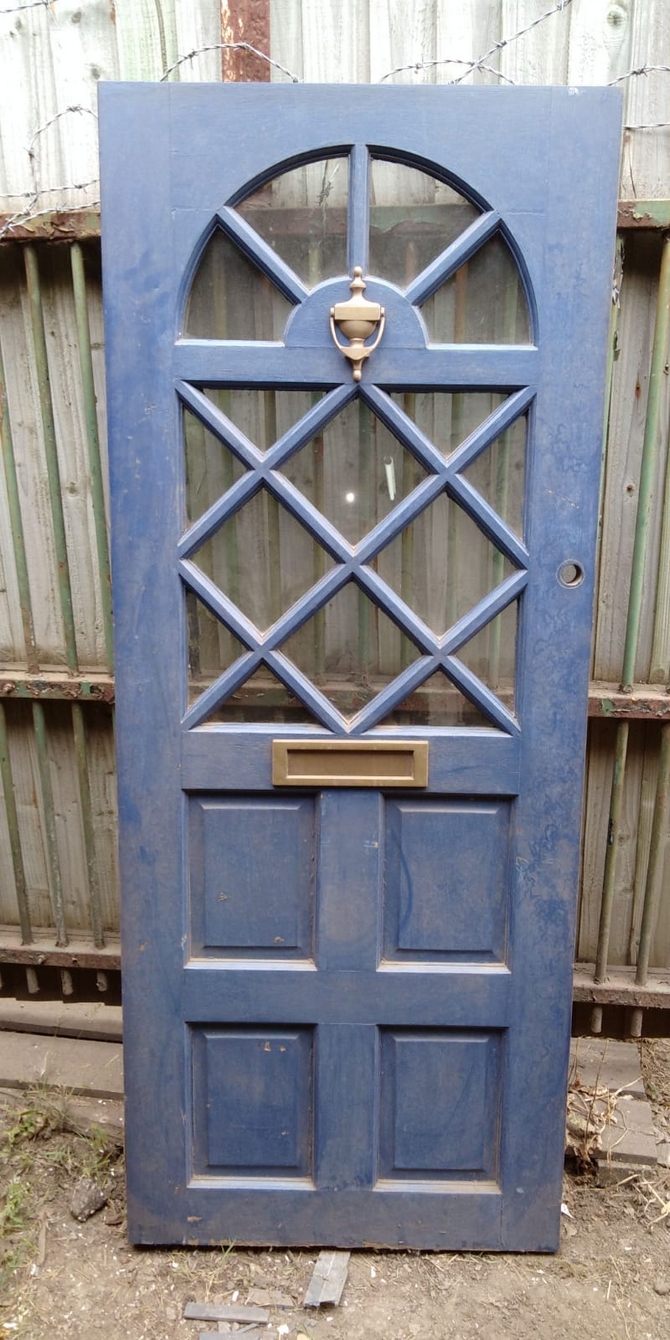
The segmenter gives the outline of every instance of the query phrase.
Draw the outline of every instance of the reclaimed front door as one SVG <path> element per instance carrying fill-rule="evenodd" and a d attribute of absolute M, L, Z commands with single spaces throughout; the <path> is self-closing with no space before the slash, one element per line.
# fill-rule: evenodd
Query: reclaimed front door
<path fill-rule="evenodd" d="M 176 85 L 101 86 L 104 261 L 117 656 L 129 1225 L 135 1243 L 257 1243 L 550 1250 L 557 1246 L 607 313 L 616 201 L 620 99 L 613 90 Z"/>

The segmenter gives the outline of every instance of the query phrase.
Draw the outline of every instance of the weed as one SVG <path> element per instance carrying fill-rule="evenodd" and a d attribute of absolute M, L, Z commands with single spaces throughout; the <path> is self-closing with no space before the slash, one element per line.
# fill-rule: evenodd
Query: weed
<path fill-rule="evenodd" d="M 81 1162 L 80 1167 L 81 1175 L 94 1179 L 100 1179 L 108 1172 L 112 1164 L 118 1161 L 122 1151 L 121 1143 L 112 1137 L 97 1125 L 92 1125 L 84 1137 L 85 1147 L 81 1153 Z"/>
<path fill-rule="evenodd" d="M 30 1192 L 30 1186 L 15 1177 L 10 1183 L 5 1197 L 4 1204 L 0 1206 L 0 1236 L 7 1236 L 14 1233 L 23 1231 L 26 1227 L 27 1204 Z"/>
<path fill-rule="evenodd" d="M 73 1123 L 68 1110 L 70 1095 L 67 1091 L 50 1090 L 38 1087 L 28 1091 L 26 1104 L 16 1115 L 14 1122 L 5 1133 L 0 1153 L 6 1156 L 23 1144 L 40 1139 L 49 1139 L 52 1135 L 70 1131 L 78 1134 L 78 1129 Z"/>

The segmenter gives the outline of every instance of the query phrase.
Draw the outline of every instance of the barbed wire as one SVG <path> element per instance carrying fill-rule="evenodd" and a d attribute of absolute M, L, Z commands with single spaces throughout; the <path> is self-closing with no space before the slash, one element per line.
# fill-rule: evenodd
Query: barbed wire
<path fill-rule="evenodd" d="M 34 147 L 39 136 L 47 130 L 52 125 L 66 115 L 74 113 L 88 114 L 96 120 L 98 120 L 97 113 L 90 108 L 82 104 L 74 104 L 66 107 L 55 113 L 40 125 L 33 133 L 27 147 L 28 155 L 33 161 L 36 155 Z"/>
<path fill-rule="evenodd" d="M 25 209 L 15 212 L 0 228 L 0 240 L 20 226 L 24 226 L 45 211 L 38 207 L 41 196 L 78 190 L 86 190 L 93 186 L 100 185 L 97 177 L 80 184 L 75 183 L 60 187 L 48 187 L 40 189 L 37 178 L 37 142 L 41 135 L 64 117 L 70 114 L 90 115 L 97 123 L 97 115 L 91 108 L 81 104 L 72 104 L 56 112 L 35 129 L 26 147 L 30 168 L 32 191 L 17 193 L 28 202 Z M 95 206 L 88 202 L 80 209 L 90 209 Z"/>
<path fill-rule="evenodd" d="M 40 219 L 50 212 L 49 208 L 35 208 L 38 202 L 31 193 L 18 193 L 20 198 L 30 198 L 30 203 L 25 209 L 19 210 L 5 218 L 0 228 L 0 241 L 20 228 L 24 228 L 33 221 Z M 92 187 L 100 187 L 99 177 L 84 182 L 46 188 L 42 194 L 54 194 L 75 191 L 87 190 Z M 99 198 L 88 199 L 83 205 L 68 206 L 67 212 L 71 214 L 85 213 L 99 208 L 100 202 Z"/>
<path fill-rule="evenodd" d="M 217 50 L 243 50 L 264 61 L 287 76 L 294 83 L 302 82 L 298 76 L 265 53 L 247 42 L 241 41 L 239 42 L 226 42 L 210 44 L 197 48 L 186 54 L 181 56 L 161 74 L 159 82 L 163 82 L 184 63 L 193 59 L 201 54 Z"/>
<path fill-rule="evenodd" d="M 623 81 L 635 76 L 639 76 L 657 72 L 670 73 L 670 66 L 666 65 L 644 65 L 632 69 L 609 81 L 607 86 L 612 87 Z"/>
<path fill-rule="evenodd" d="M 574 0 L 558 0 L 554 5 L 527 25 L 516 32 L 493 43 L 489 49 L 479 58 L 472 61 L 465 72 L 456 79 L 448 82 L 458 83 L 480 68 L 493 56 L 544 22 L 557 13 L 562 12 L 572 4 Z M 396 67 L 382 76 L 379 81 L 381 83 L 399 73 L 411 70 L 434 68 L 443 64 L 466 63 L 460 61 L 456 62 L 449 58 L 437 58 L 425 62 L 411 63 Z"/>
<path fill-rule="evenodd" d="M 43 8 L 50 9 L 57 0 L 24 0 L 24 2 L 17 5 L 6 8 L 0 9 L 0 15 L 7 14 L 15 14 L 27 10 L 37 8 Z"/>
<path fill-rule="evenodd" d="M 499 39 L 477 58 L 446 56 L 414 61 L 397 66 L 383 74 L 377 82 L 381 85 L 396 75 L 426 71 L 447 66 L 458 67 L 458 73 L 444 83 L 450 85 L 460 84 L 477 72 L 484 72 L 512 86 L 518 86 L 517 82 L 491 62 L 503 50 L 555 16 L 566 11 L 574 0 L 557 0 L 554 4 L 520 29 Z M 13 199 L 25 199 L 26 205 L 4 221 L 0 229 L 0 239 L 20 225 L 25 225 L 45 212 L 44 199 L 70 191 L 90 190 L 99 184 L 97 177 L 84 182 L 51 187 L 39 187 L 37 179 L 38 140 L 51 127 L 69 114 L 82 114 L 97 119 L 93 109 L 82 104 L 72 104 L 55 112 L 34 129 L 26 146 L 32 189 L 26 192 L 12 193 Z M 164 82 L 184 64 L 212 51 L 244 51 L 297 84 L 304 82 L 297 74 L 263 51 L 249 43 L 242 41 L 206 44 L 181 55 L 163 70 L 158 82 Z M 609 86 L 616 86 L 626 81 L 658 74 L 670 74 L 670 65 L 649 63 L 634 67 L 609 81 Z M 0 15 L 11 15 L 34 9 L 46 9 L 52 18 L 58 0 L 21 0 L 18 4 L 0 10 Z M 670 126 L 670 120 L 626 123 L 624 131 L 660 130 Z M 71 207 L 72 213 L 96 207 L 98 201 L 88 201 L 84 204 Z"/>

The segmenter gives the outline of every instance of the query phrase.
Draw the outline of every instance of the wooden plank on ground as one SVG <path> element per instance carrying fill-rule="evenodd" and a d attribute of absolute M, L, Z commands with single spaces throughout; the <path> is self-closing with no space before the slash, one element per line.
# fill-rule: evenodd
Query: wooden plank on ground
<path fill-rule="evenodd" d="M 252 1322 L 267 1323 L 270 1319 L 270 1313 L 265 1309 L 243 1305 L 231 1305 L 207 1304 L 194 1301 L 186 1303 L 183 1314 L 186 1319 L 212 1321 Z"/>
<path fill-rule="evenodd" d="M 347 1275 L 350 1253 L 341 1251 L 324 1251 L 319 1254 L 304 1300 L 304 1307 L 318 1307 L 324 1304 L 339 1304 Z"/>

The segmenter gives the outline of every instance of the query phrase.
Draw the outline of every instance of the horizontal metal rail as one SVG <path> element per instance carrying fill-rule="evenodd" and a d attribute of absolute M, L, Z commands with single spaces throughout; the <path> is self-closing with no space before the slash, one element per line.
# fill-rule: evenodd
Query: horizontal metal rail
<path fill-rule="evenodd" d="M 0 700 L 47 700 L 113 704 L 115 700 L 115 681 L 112 675 L 95 671 L 87 672 L 77 677 L 66 677 L 56 672 L 28 673 L 22 669 L 5 669 L 0 672 Z M 670 720 L 670 693 L 659 685 L 635 684 L 630 693 L 624 693 L 618 684 L 593 680 L 589 686 L 588 717 L 615 721 L 628 720 L 656 723 Z"/>
<path fill-rule="evenodd" d="M 109 937 L 105 946 L 96 946 L 92 937 L 85 937 L 79 934 L 71 938 L 67 946 L 60 947 L 55 944 L 52 933 L 41 930 L 35 930 L 33 942 L 29 944 L 22 943 L 16 927 L 0 927 L 0 963 L 39 967 L 55 967 L 59 969 L 97 969 L 117 970 L 120 966 L 120 947 L 118 937 Z"/>
<path fill-rule="evenodd" d="M 0 214 L 0 245 L 41 241 L 53 243 L 68 243 L 97 239 L 100 235 L 100 212 L 95 206 L 78 210 L 51 211 L 23 220 L 15 214 Z M 620 231 L 637 230 L 660 231 L 670 229 L 670 200 L 621 200 L 618 205 L 617 226 Z"/>

